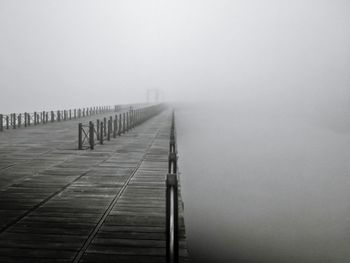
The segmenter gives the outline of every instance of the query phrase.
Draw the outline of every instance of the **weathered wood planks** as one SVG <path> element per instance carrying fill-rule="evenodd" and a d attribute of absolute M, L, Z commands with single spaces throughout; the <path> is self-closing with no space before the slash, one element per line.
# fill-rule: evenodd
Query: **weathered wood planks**
<path fill-rule="evenodd" d="M 130 132 L 99 146 L 93 151 L 75 151 L 77 122 L 73 121 L 36 126 L 0 134 L 0 262 L 165 262 L 165 176 L 167 172 L 170 125 L 170 112 L 165 112 L 146 122 Z M 182 205 L 180 210 L 180 251 L 181 261 L 187 261 L 187 253 Z"/>

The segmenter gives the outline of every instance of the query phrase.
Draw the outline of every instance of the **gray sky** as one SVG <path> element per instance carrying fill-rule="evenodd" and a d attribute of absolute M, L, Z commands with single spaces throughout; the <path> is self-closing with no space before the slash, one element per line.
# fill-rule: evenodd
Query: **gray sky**
<path fill-rule="evenodd" d="M 349 103 L 350 65 L 350 1 L 344 0 L 296 0 L 292 1 L 278 0 L 255 1 L 251 0 L 233 1 L 214 0 L 178 1 L 100 1 L 0 0 L 0 81 L 1 97 L 0 112 L 66 108 L 71 107 L 144 101 L 147 88 L 163 88 L 167 100 L 251 102 L 265 104 L 311 107 L 335 106 Z"/>

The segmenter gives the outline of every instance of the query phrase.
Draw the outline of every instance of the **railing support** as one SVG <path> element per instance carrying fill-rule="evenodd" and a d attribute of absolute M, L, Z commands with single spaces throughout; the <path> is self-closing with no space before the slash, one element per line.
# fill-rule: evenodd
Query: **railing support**
<path fill-rule="evenodd" d="M 166 183 L 166 263 L 177 263 L 179 255 L 178 222 L 178 185 L 177 174 L 167 174 Z"/>

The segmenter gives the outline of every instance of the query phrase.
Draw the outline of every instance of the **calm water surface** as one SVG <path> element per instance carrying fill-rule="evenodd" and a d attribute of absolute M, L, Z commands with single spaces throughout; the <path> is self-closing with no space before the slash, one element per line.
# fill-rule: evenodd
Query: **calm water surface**
<path fill-rule="evenodd" d="M 177 109 L 176 116 L 182 189 L 185 203 L 185 213 L 188 241 L 192 262 L 350 262 L 350 131 L 344 130 L 338 131 L 328 127 L 317 125 L 309 120 L 275 111 L 270 113 L 257 110 L 239 110 L 223 106 L 203 107 L 203 105 L 182 105 Z"/>

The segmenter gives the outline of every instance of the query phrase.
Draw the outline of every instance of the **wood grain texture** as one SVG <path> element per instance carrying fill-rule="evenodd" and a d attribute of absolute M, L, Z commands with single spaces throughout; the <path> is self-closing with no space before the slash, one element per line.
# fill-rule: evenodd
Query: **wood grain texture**
<path fill-rule="evenodd" d="M 165 262 L 165 177 L 167 173 L 170 129 L 170 112 L 166 111 L 123 135 L 97 146 L 92 150 L 77 151 L 77 121 L 70 121 L 33 126 L 1 133 L 0 140 L 0 262 Z M 187 261 L 187 249 L 182 205 L 180 205 L 180 256 L 181 262 Z M 90 119 L 95 120 L 97 115 Z"/>

